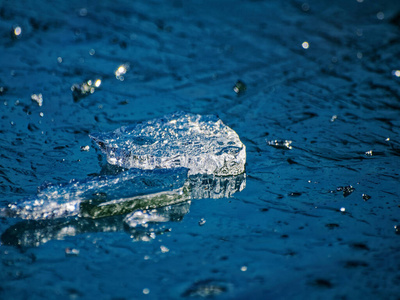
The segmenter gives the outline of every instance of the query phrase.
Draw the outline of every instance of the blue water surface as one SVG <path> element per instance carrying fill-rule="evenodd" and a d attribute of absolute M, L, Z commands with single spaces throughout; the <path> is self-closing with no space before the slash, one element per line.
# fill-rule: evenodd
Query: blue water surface
<path fill-rule="evenodd" d="M 3 0 L 0 6 L 0 208 L 36 194 L 39 186 L 46 182 L 59 183 L 116 173 L 88 136 L 91 132 L 107 131 L 181 110 L 193 113 L 218 115 L 224 123 L 236 131 L 247 148 L 246 187 L 229 198 L 197 199 L 174 208 L 169 221 L 132 229 L 127 227 L 120 215 L 96 219 L 77 217 L 38 221 L 1 217 L 0 222 L 0 299 L 7 299 L 314 299 L 400 299 L 400 238 L 395 228 L 400 222 L 400 2 L 395 0 L 280 1 L 232 0 L 67 1 Z M 267 141 L 288 140 L 292 148 L 271 146 Z M 90 91 L 70 90 L 74 84 L 87 86 Z M 246 89 L 234 90 L 239 80 L 246 85 Z"/>

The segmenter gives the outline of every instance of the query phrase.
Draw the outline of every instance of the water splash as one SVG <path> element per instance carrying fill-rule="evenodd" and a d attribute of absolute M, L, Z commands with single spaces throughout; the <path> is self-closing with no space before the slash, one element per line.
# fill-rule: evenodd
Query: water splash
<path fill-rule="evenodd" d="M 120 166 L 124 168 L 134 168 L 147 169 L 184 167 L 190 168 L 189 175 L 200 174 L 212 174 L 220 176 L 237 175 L 243 173 L 246 160 L 246 147 L 240 140 L 236 132 L 227 126 L 215 116 L 204 116 L 178 112 L 164 117 L 133 125 L 121 127 L 112 132 L 100 133 L 94 133 L 90 136 L 107 156 L 107 161 L 111 164 Z"/>

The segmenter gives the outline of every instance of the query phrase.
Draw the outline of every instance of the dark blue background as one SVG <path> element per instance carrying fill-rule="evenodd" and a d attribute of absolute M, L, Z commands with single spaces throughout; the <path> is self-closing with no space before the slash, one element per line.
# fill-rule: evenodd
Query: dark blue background
<path fill-rule="evenodd" d="M 400 275 L 399 237 L 393 227 L 399 223 L 400 111 L 400 79 L 392 72 L 400 68 L 400 1 L 394 1 L 259 1 L 31 1 L 0 1 L 0 155 L 0 203 L 2 207 L 35 193 L 43 182 L 65 182 L 73 178 L 80 179 L 101 171 L 105 160 L 87 136 L 90 132 L 111 130 L 124 125 L 181 110 L 203 114 L 215 114 L 236 131 L 247 148 L 247 187 L 232 198 L 195 200 L 182 221 L 154 225 L 158 234 L 150 241 L 136 241 L 136 235 L 124 228 L 119 217 L 83 225 L 84 220 L 49 221 L 40 224 L 2 217 L 0 227 L 1 234 L 16 223 L 22 235 L 37 227 L 42 243 L 36 247 L 0 245 L 0 299 L 175 299 L 217 293 L 221 299 L 377 299 L 398 299 Z M 71 90 L 72 84 L 102 78 L 102 86 L 89 96 L 74 103 Z M 293 140 L 293 150 L 274 149 L 265 142 L 276 139 Z M 122 81 L 115 78 L 115 70 L 124 62 L 131 66 Z M 232 89 L 238 79 L 248 84 L 246 92 L 238 96 Z M 351 184 L 356 190 L 347 198 L 336 188 Z M 43 94 L 43 106 L 31 100 L 31 94 Z M 65 248 L 79 249 L 79 256 L 65 256 Z M 22 34 L 18 39 L 11 33 L 14 26 L 21 26 Z M 80 147 L 91 145 L 89 152 L 82 152 Z M 365 202 L 361 194 L 369 194 L 372 198 Z M 307 50 L 301 46 L 306 40 L 310 44 Z M 202 227 L 197 223 L 203 218 L 207 221 Z M 161 252 L 161 246 L 167 247 L 169 252 Z"/>

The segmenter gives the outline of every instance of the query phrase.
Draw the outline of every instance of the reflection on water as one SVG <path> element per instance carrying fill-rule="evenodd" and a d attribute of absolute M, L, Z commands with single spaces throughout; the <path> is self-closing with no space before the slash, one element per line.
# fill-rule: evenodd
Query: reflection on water
<path fill-rule="evenodd" d="M 69 236 L 92 232 L 109 232 L 126 231 L 136 240 L 149 241 L 165 231 L 164 226 L 156 226 L 166 222 L 180 222 L 189 211 L 190 199 L 211 198 L 229 198 L 235 193 L 244 189 L 246 185 L 246 173 L 237 176 L 219 177 L 208 175 L 191 176 L 180 188 L 126 198 L 120 198 L 116 200 L 104 201 L 108 196 L 105 192 L 99 198 L 81 202 L 79 216 L 63 218 L 31 220 L 25 220 L 8 228 L 1 236 L 1 242 L 6 245 L 25 247 L 38 246 L 51 240 L 61 240 Z"/>

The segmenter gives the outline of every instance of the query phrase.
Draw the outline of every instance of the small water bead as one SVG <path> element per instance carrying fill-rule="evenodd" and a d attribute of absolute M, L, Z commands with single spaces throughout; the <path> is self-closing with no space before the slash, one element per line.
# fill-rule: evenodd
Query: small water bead
<path fill-rule="evenodd" d="M 160 248 L 162 253 L 166 253 L 169 252 L 169 249 L 166 247 L 162 245 L 161 247 L 160 245 Z"/>
<path fill-rule="evenodd" d="M 302 9 L 304 12 L 308 12 L 310 9 L 310 7 L 308 3 L 303 3 L 302 5 Z"/>
<path fill-rule="evenodd" d="M 235 84 L 233 88 L 234 92 L 239 95 L 240 94 L 244 93 L 246 91 L 247 87 L 245 83 L 243 81 L 239 80 L 235 83 Z"/>
<path fill-rule="evenodd" d="M 149 295 L 150 291 L 148 288 L 144 288 L 143 290 L 143 294 L 147 295 L 148 293 Z"/>
<path fill-rule="evenodd" d="M 288 149 L 288 150 L 292 149 L 292 145 L 291 147 L 292 141 L 290 140 L 270 140 L 272 141 L 267 141 L 267 144 L 275 148 L 282 149 Z"/>
<path fill-rule="evenodd" d="M 368 201 L 370 199 L 372 199 L 370 198 L 372 197 L 367 194 L 362 194 L 362 197 L 364 201 Z"/>
<path fill-rule="evenodd" d="M 43 104 L 43 97 L 41 93 L 37 94 L 32 94 L 31 97 L 32 101 L 38 102 L 36 103 L 41 107 Z"/>
<path fill-rule="evenodd" d="M 337 188 L 336 190 L 338 191 L 342 191 L 343 193 L 343 197 L 347 197 L 348 196 L 355 191 L 355 188 L 350 185 L 348 186 L 342 186 Z"/>
<path fill-rule="evenodd" d="M 19 26 L 17 25 L 13 27 L 11 31 L 11 38 L 14 39 L 19 39 L 21 37 L 22 33 L 22 28 Z"/>
<path fill-rule="evenodd" d="M 80 252 L 78 249 L 72 248 L 66 248 L 65 251 L 66 256 L 78 256 Z"/>
<path fill-rule="evenodd" d="M 101 79 L 98 79 L 94 80 L 89 80 L 80 84 L 73 84 L 71 88 L 72 93 L 74 101 L 76 102 L 83 98 L 88 96 L 92 94 L 100 87 L 102 83 Z"/>
<path fill-rule="evenodd" d="M 393 76 L 400 77 L 400 70 L 393 70 L 392 73 Z"/>
<path fill-rule="evenodd" d="M 125 63 L 125 64 L 120 65 L 114 73 L 117 80 L 124 81 L 124 76 L 130 68 L 130 64 L 129 63 Z"/>

